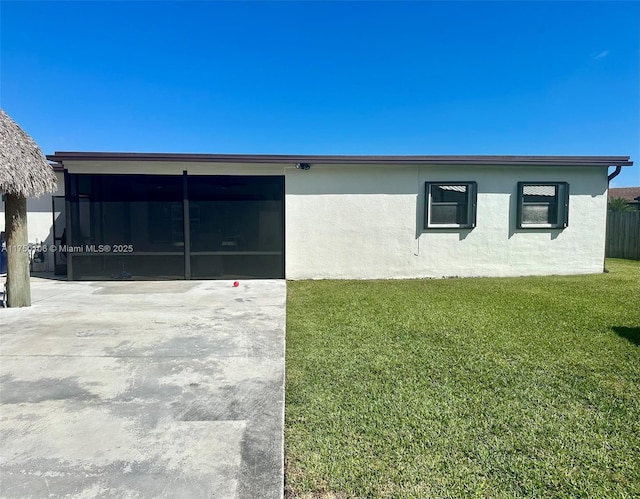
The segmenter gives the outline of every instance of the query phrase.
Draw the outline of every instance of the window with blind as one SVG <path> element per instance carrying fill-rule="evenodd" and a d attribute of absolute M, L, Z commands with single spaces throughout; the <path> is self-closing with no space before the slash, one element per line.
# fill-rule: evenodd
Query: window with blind
<path fill-rule="evenodd" d="M 425 228 L 474 228 L 476 223 L 477 184 L 474 182 L 426 182 L 425 203 Z"/>
<path fill-rule="evenodd" d="M 534 183 L 518 182 L 518 228 L 522 229 L 529 228 L 564 228 L 568 226 L 569 188 L 567 183 L 562 182 Z"/>

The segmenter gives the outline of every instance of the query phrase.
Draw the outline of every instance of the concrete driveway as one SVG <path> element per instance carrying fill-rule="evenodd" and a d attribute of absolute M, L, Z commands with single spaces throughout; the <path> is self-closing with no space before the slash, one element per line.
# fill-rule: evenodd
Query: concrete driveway
<path fill-rule="evenodd" d="M 242 281 L 237 289 L 228 281 L 108 282 L 69 282 L 32 278 L 33 307 L 21 309 L 0 309 L 0 473 L 0 497 L 61 497 L 280 498 L 283 492 L 284 337 L 286 283 L 280 280 Z"/>

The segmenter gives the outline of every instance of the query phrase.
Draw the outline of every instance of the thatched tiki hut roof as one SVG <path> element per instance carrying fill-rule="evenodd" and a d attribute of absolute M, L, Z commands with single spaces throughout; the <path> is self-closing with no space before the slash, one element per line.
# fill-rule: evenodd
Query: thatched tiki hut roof
<path fill-rule="evenodd" d="M 31 305 L 30 287 L 29 256 L 26 250 L 28 243 L 26 198 L 31 197 L 38 197 L 47 192 L 53 192 L 56 187 L 56 178 L 38 145 L 0 108 L 0 192 L 4 195 L 5 207 L 5 221 L 7 260 L 7 277 L 8 305 L 13 308 Z"/>
<path fill-rule="evenodd" d="M 24 132 L 4 111 L 0 108 L 0 192 L 20 195 L 26 198 L 38 197 L 47 192 L 53 192 L 56 188 L 56 180 L 52 169 L 40 149 L 31 137 Z"/>

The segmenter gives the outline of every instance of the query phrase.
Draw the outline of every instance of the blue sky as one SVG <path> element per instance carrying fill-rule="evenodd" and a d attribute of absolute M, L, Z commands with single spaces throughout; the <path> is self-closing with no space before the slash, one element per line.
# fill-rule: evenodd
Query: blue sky
<path fill-rule="evenodd" d="M 1 41 L 0 101 L 3 108 L 36 140 L 46 154 L 66 150 L 158 152 L 330 154 L 512 154 L 629 155 L 640 164 L 639 91 L 640 2 L 208 2 L 130 1 L 13 2 L 3 0 L 0 5 Z M 640 185 L 639 166 L 634 166 L 615 179 L 615 186 Z"/>

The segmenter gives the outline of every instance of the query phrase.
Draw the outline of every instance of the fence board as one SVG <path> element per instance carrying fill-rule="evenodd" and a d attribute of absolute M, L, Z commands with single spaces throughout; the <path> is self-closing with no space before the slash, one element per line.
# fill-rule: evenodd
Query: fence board
<path fill-rule="evenodd" d="M 626 212 L 617 212 L 609 211 L 607 218 L 607 232 L 605 253 L 607 257 L 622 258 L 629 259 L 640 260 L 640 211 Z"/>

